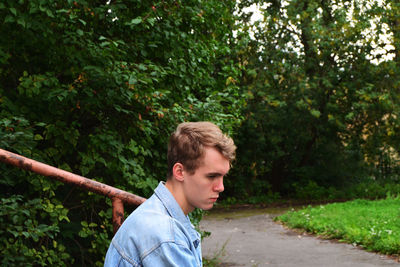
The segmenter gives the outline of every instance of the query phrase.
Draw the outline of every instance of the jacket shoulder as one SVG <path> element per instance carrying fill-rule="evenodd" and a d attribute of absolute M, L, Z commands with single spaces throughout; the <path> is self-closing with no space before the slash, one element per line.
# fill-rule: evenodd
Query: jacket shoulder
<path fill-rule="evenodd" d="M 153 196 L 136 209 L 125 221 L 117 232 L 112 241 L 112 245 L 118 250 L 120 254 L 125 257 L 141 260 L 163 244 L 171 242 L 183 245 L 187 244 L 188 241 L 184 232 L 186 231 L 180 228 L 184 227 L 178 223 L 174 218 L 170 216 L 165 208 L 159 200 Z"/>

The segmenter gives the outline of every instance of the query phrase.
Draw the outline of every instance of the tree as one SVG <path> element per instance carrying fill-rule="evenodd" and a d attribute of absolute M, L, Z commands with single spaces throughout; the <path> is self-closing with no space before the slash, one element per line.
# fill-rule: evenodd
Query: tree
<path fill-rule="evenodd" d="M 397 61 L 386 58 L 385 53 L 390 54 L 382 37 L 386 25 L 392 25 L 390 30 L 396 37 L 397 17 L 397 4 L 391 1 L 380 4 L 374 1 L 331 1 L 306 0 L 302 1 L 269 1 L 263 5 L 264 19 L 246 27 L 254 29 L 253 49 L 247 55 L 248 68 L 256 75 L 249 75 L 245 85 L 251 98 L 245 115 L 246 119 L 237 136 L 239 143 L 239 155 L 244 155 L 239 165 L 237 177 L 245 177 L 264 185 L 264 194 L 271 190 L 294 195 L 296 189 L 312 181 L 321 186 L 341 185 L 376 174 L 368 167 L 377 163 L 377 157 L 390 150 L 392 161 L 399 152 L 392 141 L 399 138 L 394 130 L 398 124 L 399 101 Z M 243 1 L 243 5 L 256 4 L 260 1 Z M 393 47 L 398 46 L 398 40 L 394 36 Z M 383 52 L 377 54 L 378 48 L 383 48 Z M 232 187 L 240 183 L 233 181 Z"/>

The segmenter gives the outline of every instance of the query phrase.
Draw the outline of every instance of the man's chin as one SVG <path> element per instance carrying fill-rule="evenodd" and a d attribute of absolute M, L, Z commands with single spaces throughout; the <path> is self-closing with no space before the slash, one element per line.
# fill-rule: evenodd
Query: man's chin
<path fill-rule="evenodd" d="M 214 203 L 210 203 L 212 204 L 204 205 L 205 206 L 201 208 L 201 209 L 206 211 L 212 209 L 214 205 Z"/>

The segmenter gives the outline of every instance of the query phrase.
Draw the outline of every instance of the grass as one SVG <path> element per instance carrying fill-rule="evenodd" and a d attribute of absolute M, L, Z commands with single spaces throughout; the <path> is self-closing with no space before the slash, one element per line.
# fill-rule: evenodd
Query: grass
<path fill-rule="evenodd" d="M 383 200 L 360 200 L 360 199 L 342 203 L 335 203 L 313 207 L 309 206 L 301 210 L 289 212 L 274 219 L 279 221 L 291 228 L 295 228 L 302 229 L 325 238 L 334 239 L 360 246 L 369 251 L 373 251 L 389 255 L 400 256 L 400 196 L 395 198 L 389 197 Z"/>
<path fill-rule="evenodd" d="M 225 253 L 226 246 L 229 241 L 229 238 L 228 241 L 227 239 L 219 250 L 215 252 L 212 258 L 203 258 L 203 266 L 206 267 L 218 267 L 223 266 L 223 263 L 221 262 L 221 258 Z"/>

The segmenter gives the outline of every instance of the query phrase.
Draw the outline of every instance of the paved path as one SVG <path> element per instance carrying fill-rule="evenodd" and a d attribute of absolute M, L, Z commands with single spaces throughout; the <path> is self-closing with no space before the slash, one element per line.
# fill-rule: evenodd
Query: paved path
<path fill-rule="evenodd" d="M 212 213 L 204 217 L 200 224 L 201 229 L 213 233 L 202 241 L 203 257 L 212 258 L 218 254 L 223 263 L 221 266 L 250 266 L 309 267 L 317 266 L 320 267 L 345 267 L 400 266 L 399 262 L 391 258 L 373 253 L 367 252 L 351 245 L 317 238 L 309 235 L 303 235 L 287 229 L 273 221 L 274 214 L 255 214 L 255 212 L 249 212 L 245 213 L 239 211 L 228 213 Z"/>

